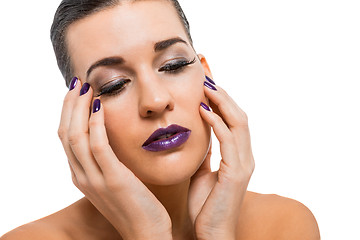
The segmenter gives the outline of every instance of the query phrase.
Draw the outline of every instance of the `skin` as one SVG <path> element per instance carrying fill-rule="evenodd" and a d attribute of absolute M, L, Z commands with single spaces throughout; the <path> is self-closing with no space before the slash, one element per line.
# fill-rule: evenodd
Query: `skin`
<path fill-rule="evenodd" d="M 0 239 L 195 239 L 320 239 L 315 218 L 305 206 L 293 200 L 273 195 L 263 195 L 246 191 L 254 166 L 247 116 L 221 87 L 216 85 L 217 92 L 204 86 L 205 76 L 212 76 L 205 58 L 194 51 L 172 5 L 166 1 L 141 1 L 133 3 L 125 3 L 119 6 L 99 12 L 72 24 L 68 29 L 67 38 L 71 58 L 76 75 L 81 79 L 65 98 L 59 130 L 59 135 L 68 158 L 74 184 L 84 193 L 85 197 L 72 205 L 52 215 L 14 230 Z M 187 142 L 175 149 L 161 152 L 149 152 L 140 147 L 156 128 L 177 124 L 190 129 L 191 134 Z M 222 159 L 218 173 L 210 171 L 211 150 L 210 125 L 219 141 Z M 96 97 L 105 84 L 114 84 L 111 79 L 118 76 L 129 79 L 122 91 L 115 94 Z M 122 57 L 126 63 L 97 67 L 87 77 L 87 71 L 92 64 L 105 57 Z M 158 71 L 165 65 L 180 60 L 190 61 L 196 61 L 175 72 Z M 155 43 L 174 38 L 181 39 L 185 42 L 177 42 L 160 51 L 154 51 Z M 94 98 L 101 99 L 101 109 L 95 113 L 89 112 Z M 85 81 L 92 86 L 86 94 L 79 96 L 80 89 Z M 208 111 L 200 106 L 201 101 L 210 105 L 214 111 Z"/>

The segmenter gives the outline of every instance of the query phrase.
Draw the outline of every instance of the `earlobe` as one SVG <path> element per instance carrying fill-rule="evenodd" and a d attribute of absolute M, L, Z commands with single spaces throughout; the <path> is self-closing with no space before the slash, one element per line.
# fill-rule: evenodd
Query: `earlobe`
<path fill-rule="evenodd" d="M 199 58 L 205 72 L 205 75 L 211 78 L 213 78 L 213 77 L 211 73 L 210 68 L 205 57 L 201 54 L 198 54 L 198 58 Z"/>

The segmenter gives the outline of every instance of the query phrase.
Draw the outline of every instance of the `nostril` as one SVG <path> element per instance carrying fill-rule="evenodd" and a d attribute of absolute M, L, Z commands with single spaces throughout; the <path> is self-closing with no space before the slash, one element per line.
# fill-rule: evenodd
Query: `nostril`
<path fill-rule="evenodd" d="M 151 115 L 152 111 L 150 110 L 148 110 L 147 113 L 147 115 Z"/>

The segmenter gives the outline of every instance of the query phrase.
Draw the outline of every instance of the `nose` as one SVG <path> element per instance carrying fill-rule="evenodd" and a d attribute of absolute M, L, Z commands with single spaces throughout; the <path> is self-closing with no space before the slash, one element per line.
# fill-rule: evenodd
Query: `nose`
<path fill-rule="evenodd" d="M 174 100 L 171 94 L 171 90 L 168 85 L 159 78 L 153 75 L 150 79 L 149 77 L 144 81 L 139 80 L 139 111 L 140 116 L 145 118 L 158 116 L 165 113 L 165 112 L 173 110 L 174 106 Z"/>

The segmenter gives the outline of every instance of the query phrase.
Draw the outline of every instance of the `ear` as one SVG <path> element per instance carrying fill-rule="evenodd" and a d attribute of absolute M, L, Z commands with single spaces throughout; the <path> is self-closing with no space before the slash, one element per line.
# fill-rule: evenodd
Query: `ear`
<path fill-rule="evenodd" d="M 212 80 L 213 78 L 213 77 L 208 64 L 206 59 L 202 54 L 198 54 L 198 58 L 199 58 L 205 72 L 205 75 L 211 78 Z"/>

